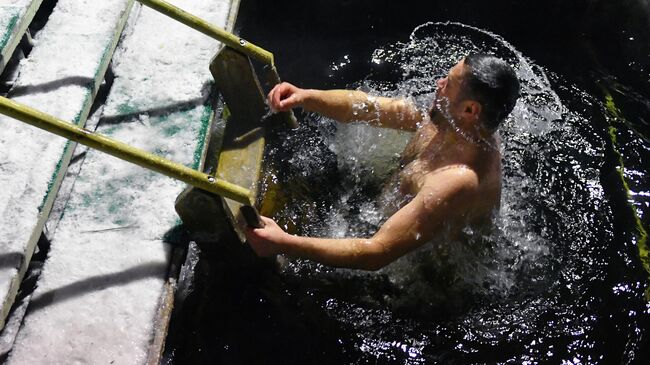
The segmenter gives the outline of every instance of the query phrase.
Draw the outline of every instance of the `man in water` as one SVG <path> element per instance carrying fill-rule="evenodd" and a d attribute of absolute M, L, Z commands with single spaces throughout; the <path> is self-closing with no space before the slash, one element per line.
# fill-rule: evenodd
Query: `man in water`
<path fill-rule="evenodd" d="M 400 193 L 413 198 L 393 214 L 372 237 L 332 239 L 296 236 L 286 233 L 270 218 L 262 217 L 266 227 L 247 231 L 247 238 L 253 250 L 261 257 L 282 254 L 314 260 L 332 266 L 376 270 L 437 237 L 447 234 L 452 235 L 467 226 L 482 224 L 490 220 L 493 211 L 499 207 L 501 192 L 501 158 L 497 128 L 513 109 L 519 94 L 519 83 L 514 71 L 502 60 L 492 56 L 477 54 L 467 56 L 451 68 L 447 76 L 437 81 L 437 88 L 431 109 L 426 114 L 420 111 L 408 100 L 370 96 L 360 91 L 338 90 L 306 90 L 287 83 L 282 83 L 274 87 L 268 95 L 268 103 L 274 111 L 284 111 L 299 107 L 345 123 L 363 121 L 375 126 L 416 132 L 402 154 L 402 168 L 398 175 Z"/>

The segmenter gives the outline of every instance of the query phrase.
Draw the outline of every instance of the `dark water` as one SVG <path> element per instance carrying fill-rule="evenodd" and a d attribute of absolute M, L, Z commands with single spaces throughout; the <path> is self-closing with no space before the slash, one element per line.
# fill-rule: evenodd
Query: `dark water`
<path fill-rule="evenodd" d="M 197 260 L 191 294 L 174 316 L 167 350 L 174 363 L 277 364 L 574 363 L 649 363 L 650 306 L 644 296 L 649 277 L 639 258 L 638 222 L 648 228 L 649 190 L 648 177 L 650 96 L 649 51 L 650 9 L 645 1 L 503 2 L 430 3 L 427 13 L 418 2 L 352 1 L 332 2 L 244 2 L 238 24 L 242 35 L 274 51 L 282 78 L 305 87 L 353 87 L 389 95 L 410 96 L 425 105 L 432 82 L 468 51 L 484 51 L 500 55 L 517 69 L 524 95 L 502 129 L 504 164 L 504 191 L 495 231 L 477 234 L 473 243 L 427 247 L 376 273 L 331 269 L 303 260 L 285 260 L 279 268 L 273 263 L 256 261 L 245 247 L 224 245 Z M 373 195 L 391 168 L 391 157 L 406 137 L 359 126 L 340 126 L 312 115 L 302 115 L 303 127 L 282 137 L 270 152 L 269 161 L 275 161 L 274 181 L 285 188 L 282 207 L 275 215 L 291 229 L 305 233 L 336 236 L 371 232 L 382 218 L 374 214 Z M 629 197 L 618 173 L 622 160 Z M 608 94 L 619 110 L 606 107 Z"/>

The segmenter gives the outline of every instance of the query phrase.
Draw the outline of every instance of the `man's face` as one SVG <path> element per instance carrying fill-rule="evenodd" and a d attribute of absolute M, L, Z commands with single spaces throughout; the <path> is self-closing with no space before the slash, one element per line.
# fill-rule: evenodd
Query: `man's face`
<path fill-rule="evenodd" d="M 464 58 L 450 69 L 447 76 L 436 81 L 436 91 L 432 107 L 431 116 L 439 112 L 445 116 L 455 118 L 457 114 L 460 100 L 463 73 L 464 69 Z"/>

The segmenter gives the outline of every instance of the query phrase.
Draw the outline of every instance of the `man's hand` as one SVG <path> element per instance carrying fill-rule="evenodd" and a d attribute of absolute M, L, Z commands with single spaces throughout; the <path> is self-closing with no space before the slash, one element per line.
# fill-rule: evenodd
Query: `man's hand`
<path fill-rule="evenodd" d="M 265 225 L 263 228 L 251 228 L 246 231 L 247 240 L 254 252 L 261 257 L 269 257 L 281 253 L 282 243 L 285 241 L 288 234 L 281 229 L 272 219 L 262 216 L 261 218 Z"/>
<path fill-rule="evenodd" d="M 267 97 L 268 104 L 274 112 L 287 111 L 293 108 L 300 107 L 304 101 L 306 92 L 306 90 L 297 87 L 287 82 L 282 82 L 274 87 L 269 93 Z"/>

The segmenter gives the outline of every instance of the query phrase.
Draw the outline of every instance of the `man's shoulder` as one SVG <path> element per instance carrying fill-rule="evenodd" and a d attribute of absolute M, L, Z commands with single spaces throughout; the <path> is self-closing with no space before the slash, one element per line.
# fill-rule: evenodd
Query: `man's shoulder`
<path fill-rule="evenodd" d="M 477 174 L 471 169 L 459 166 L 450 166 L 443 169 L 438 169 L 429 173 L 425 177 L 424 182 L 418 194 L 423 194 L 426 200 L 435 200 L 441 202 L 454 202 L 463 201 L 480 192 L 478 178 Z"/>
<path fill-rule="evenodd" d="M 438 188 L 451 188 L 455 190 L 459 189 L 466 190 L 474 190 L 479 188 L 479 175 L 472 167 L 464 164 L 452 164 L 436 169 L 426 174 L 423 187 Z"/>
<path fill-rule="evenodd" d="M 443 214 L 446 220 L 455 217 L 463 217 L 470 211 L 476 209 L 476 204 L 483 199 L 485 194 L 490 195 L 489 192 L 484 191 L 480 186 L 478 174 L 474 170 L 467 166 L 449 166 L 443 170 L 433 171 L 427 176 L 419 194 L 422 194 L 424 205 L 432 214 Z"/>

